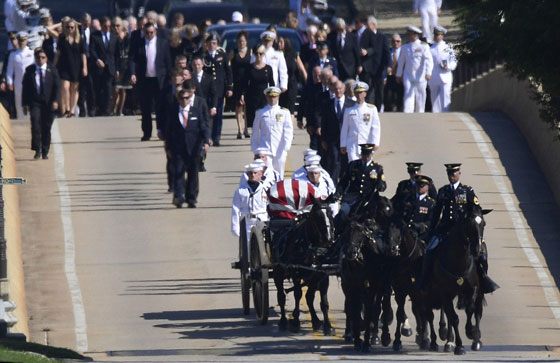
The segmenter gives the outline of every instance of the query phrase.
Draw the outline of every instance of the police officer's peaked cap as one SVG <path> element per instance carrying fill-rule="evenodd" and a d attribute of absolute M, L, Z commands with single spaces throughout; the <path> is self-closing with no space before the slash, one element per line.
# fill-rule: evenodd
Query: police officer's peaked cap
<path fill-rule="evenodd" d="M 423 175 L 419 175 L 415 177 L 415 181 L 418 186 L 422 186 L 426 185 L 434 183 L 433 182 L 433 181 L 430 177 Z"/>
<path fill-rule="evenodd" d="M 280 95 L 281 91 L 278 87 L 276 87 L 272 86 L 265 89 L 263 93 L 267 96 L 275 97 Z"/>
<path fill-rule="evenodd" d="M 28 36 L 27 32 L 23 31 L 21 31 L 17 33 L 17 39 L 20 40 L 25 40 L 29 37 Z"/>
<path fill-rule="evenodd" d="M 447 29 L 440 25 L 436 25 L 434 28 L 434 33 L 437 34 L 441 34 L 445 35 L 447 33 Z"/>
<path fill-rule="evenodd" d="M 211 32 L 207 35 L 206 39 L 206 43 L 207 42 L 215 40 L 219 42 L 220 40 L 219 35 L 215 32 Z"/>
<path fill-rule="evenodd" d="M 322 49 L 328 49 L 329 47 L 327 42 L 323 41 L 320 41 L 316 43 L 316 45 L 317 49 L 321 50 Z"/>
<path fill-rule="evenodd" d="M 446 168 L 448 174 L 452 174 L 458 171 L 460 171 L 461 163 L 447 163 L 449 164 L 444 164 Z"/>
<path fill-rule="evenodd" d="M 420 170 L 423 163 L 417 162 L 406 162 L 408 172 L 416 172 Z"/>
<path fill-rule="evenodd" d="M 353 90 L 355 93 L 360 92 L 367 92 L 369 89 L 369 87 L 367 83 L 359 81 L 358 81 L 354 83 Z"/>
<path fill-rule="evenodd" d="M 420 35 L 422 34 L 422 30 L 419 28 L 415 26 L 410 25 L 406 27 L 407 32 L 409 32 L 416 33 Z"/>
<path fill-rule="evenodd" d="M 276 39 L 276 34 L 272 31 L 266 30 L 268 31 L 265 31 L 260 34 L 260 38 L 268 41 Z"/>
<path fill-rule="evenodd" d="M 372 153 L 373 153 L 375 145 L 376 144 L 362 144 L 358 145 L 361 147 L 361 154 L 368 155 Z"/>

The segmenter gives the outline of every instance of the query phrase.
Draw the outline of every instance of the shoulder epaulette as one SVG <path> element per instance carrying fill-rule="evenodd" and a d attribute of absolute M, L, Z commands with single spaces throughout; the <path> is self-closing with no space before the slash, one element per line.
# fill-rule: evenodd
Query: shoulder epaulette
<path fill-rule="evenodd" d="M 286 110 L 289 111 L 289 109 L 285 107 L 281 107 L 282 110 Z"/>
<path fill-rule="evenodd" d="M 367 106 L 372 107 L 377 107 L 373 104 L 367 103 L 366 102 Z"/>

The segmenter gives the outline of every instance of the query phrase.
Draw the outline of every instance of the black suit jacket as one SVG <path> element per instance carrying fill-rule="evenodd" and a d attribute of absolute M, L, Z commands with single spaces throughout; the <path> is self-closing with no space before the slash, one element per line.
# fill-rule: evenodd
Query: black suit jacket
<path fill-rule="evenodd" d="M 47 64 L 47 69 L 45 73 L 44 84 L 44 95 L 42 98 L 37 88 L 36 81 L 36 64 L 32 64 L 26 68 L 22 82 L 23 89 L 22 90 L 22 105 L 29 107 L 35 102 L 46 102 L 49 106 L 54 102 L 59 102 L 60 98 L 60 79 L 56 68 L 51 66 L 51 64 Z"/>
<path fill-rule="evenodd" d="M 374 34 L 374 51 L 371 57 L 372 63 L 371 65 L 372 69 L 371 74 L 374 78 L 379 79 L 383 76 L 386 69 L 391 63 L 391 56 L 389 44 L 387 38 L 382 34 L 378 30 L 378 32 Z"/>
<path fill-rule="evenodd" d="M 109 34 L 110 39 L 106 47 L 103 41 L 103 33 L 99 31 L 91 35 L 90 36 L 90 56 L 94 62 L 101 60 L 105 64 L 105 68 L 101 69 L 96 65 L 96 68 L 100 71 L 108 71 L 111 76 L 115 76 L 118 70 L 119 54 L 119 42 L 118 35 L 112 32 Z"/>
<path fill-rule="evenodd" d="M 201 78 L 201 82 L 198 82 L 198 78 L 196 74 L 193 74 L 193 78 L 196 83 L 197 88 L 196 89 L 196 95 L 207 102 L 207 105 L 209 109 L 213 108 L 217 108 L 218 101 L 218 97 L 216 91 L 216 87 L 211 76 L 207 73 L 203 71 L 203 74 Z"/>
<path fill-rule="evenodd" d="M 361 64 L 363 68 L 363 72 L 365 72 L 368 74 L 373 74 L 374 68 L 374 61 L 372 56 L 375 50 L 375 34 L 371 30 L 366 27 L 359 39 L 359 44 L 361 60 Z M 361 56 L 361 50 L 362 48 L 367 51 L 367 56 Z"/>
<path fill-rule="evenodd" d="M 201 108 L 190 106 L 187 127 L 183 127 L 180 121 L 179 115 L 180 105 L 175 101 L 169 118 L 169 139 L 172 152 L 189 157 L 200 157 L 200 152 L 202 144 L 209 141 L 210 135 L 210 131 L 204 113 Z"/>
<path fill-rule="evenodd" d="M 156 75 L 160 89 L 163 89 L 168 83 L 169 77 L 172 67 L 168 43 L 167 40 L 157 37 L 156 40 L 156 54 L 155 65 Z M 136 43 L 133 55 L 129 55 L 129 66 L 130 74 L 136 76 L 139 82 L 143 81 L 146 77 L 147 56 L 145 46 L 145 39 L 141 38 L 134 41 Z M 131 42 L 131 47 L 134 45 Z"/>
<path fill-rule="evenodd" d="M 320 119 L 322 141 L 326 141 L 328 143 L 333 143 L 339 146 L 340 140 L 340 132 L 343 121 L 343 115 L 346 109 L 356 104 L 355 101 L 347 97 L 345 97 L 342 110 L 339 115 L 337 115 L 334 100 L 330 98 L 324 99 L 320 109 L 321 111 L 319 115 Z"/>
<path fill-rule="evenodd" d="M 333 74 L 338 77 L 339 76 L 338 69 L 338 63 L 336 59 L 335 59 L 331 56 L 327 56 L 326 60 L 325 61 L 324 67 L 329 67 L 333 70 Z M 317 56 L 313 57 L 309 63 L 308 67 L 308 71 L 307 71 L 309 75 L 313 74 L 313 68 L 317 66 L 321 66 L 320 58 L 316 55 Z M 308 77 L 308 83 L 312 83 L 312 78 L 314 77 Z"/>
<path fill-rule="evenodd" d="M 343 81 L 349 78 L 355 78 L 358 68 L 361 64 L 360 49 L 358 45 L 356 34 L 348 32 L 346 32 L 344 44 L 342 49 L 339 48 L 338 33 L 331 33 L 329 36 L 329 46 L 330 52 L 337 61 L 339 76 Z"/>

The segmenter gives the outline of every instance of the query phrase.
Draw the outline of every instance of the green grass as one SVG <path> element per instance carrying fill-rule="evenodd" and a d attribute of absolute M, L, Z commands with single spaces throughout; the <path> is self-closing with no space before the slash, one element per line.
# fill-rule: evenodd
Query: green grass
<path fill-rule="evenodd" d="M 20 341 L 8 340 L 0 340 L 0 362 L 28 362 L 35 363 L 54 362 L 63 359 L 89 360 L 88 358 L 68 349 L 54 347 L 33 343 L 29 343 Z"/>

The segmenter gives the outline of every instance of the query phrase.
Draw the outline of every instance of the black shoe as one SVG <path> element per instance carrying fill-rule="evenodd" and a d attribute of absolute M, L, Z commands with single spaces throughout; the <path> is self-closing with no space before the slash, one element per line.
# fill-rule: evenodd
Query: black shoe
<path fill-rule="evenodd" d="M 42 155 L 42 159 L 47 160 L 48 158 L 48 154 L 47 153 L 43 153 Z"/>
<path fill-rule="evenodd" d="M 213 142 L 213 146 L 219 147 L 220 146 L 220 142 L 216 140 L 214 141 Z"/>
<path fill-rule="evenodd" d="M 242 139 L 242 133 L 240 132 L 238 132 L 237 137 L 237 139 Z"/>
<path fill-rule="evenodd" d="M 172 203 L 174 205 L 178 208 L 182 208 L 183 202 L 184 201 L 182 201 L 177 198 L 173 198 Z"/>
<path fill-rule="evenodd" d="M 192 209 L 196 208 L 196 204 L 194 203 L 188 203 L 188 208 Z"/>
<path fill-rule="evenodd" d="M 37 150 L 34 156 L 34 159 L 37 160 L 41 157 L 41 153 L 38 151 Z"/>
<path fill-rule="evenodd" d="M 202 163 L 203 164 L 200 164 L 199 168 L 199 172 L 205 172 L 208 170 L 204 167 L 206 166 Z"/>
<path fill-rule="evenodd" d="M 246 131 L 245 129 L 244 134 L 245 139 L 246 138 L 250 138 L 250 135 L 247 129 Z"/>
<path fill-rule="evenodd" d="M 80 112 L 79 115 L 80 119 L 81 118 L 87 117 L 86 116 L 85 112 Z"/>
<path fill-rule="evenodd" d="M 140 141 L 149 141 L 150 139 L 151 138 L 147 136 L 143 136 Z"/>

